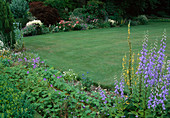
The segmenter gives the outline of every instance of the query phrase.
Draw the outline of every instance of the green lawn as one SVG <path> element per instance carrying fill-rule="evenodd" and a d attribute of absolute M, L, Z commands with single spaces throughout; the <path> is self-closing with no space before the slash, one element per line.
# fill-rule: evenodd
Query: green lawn
<path fill-rule="evenodd" d="M 28 37 L 24 37 L 25 47 L 39 54 L 40 57 L 46 60 L 48 64 L 53 66 L 60 70 L 65 70 L 72 69 L 76 72 L 80 74 L 84 73 L 89 72 L 89 76 L 96 82 L 105 85 L 109 85 L 113 84 L 114 76 L 116 75 L 120 77 L 122 57 L 126 54 L 128 54 L 127 31 L 127 25 L 122 27 L 117 27 L 105 29 L 97 29 L 82 31 L 76 31 L 56 33 L 36 36 Z M 156 39 L 160 40 L 165 28 L 167 32 L 167 44 L 166 53 L 170 61 L 170 22 L 152 22 L 147 25 L 131 26 L 131 38 L 133 51 L 136 53 L 141 50 L 142 44 L 144 37 L 144 32 L 148 30 L 149 32 L 149 38 L 150 42 L 154 42 L 155 38 Z"/>

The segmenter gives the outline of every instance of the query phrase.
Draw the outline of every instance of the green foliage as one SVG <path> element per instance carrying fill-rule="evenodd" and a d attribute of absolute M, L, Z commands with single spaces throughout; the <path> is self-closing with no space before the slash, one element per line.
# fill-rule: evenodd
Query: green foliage
<path fill-rule="evenodd" d="M 76 17 L 83 18 L 83 8 L 78 8 L 74 9 L 75 10 L 71 13 Z"/>
<path fill-rule="evenodd" d="M 64 9 L 64 1 L 62 0 L 56 0 L 58 1 L 54 0 L 45 0 L 44 3 L 44 4 L 49 6 L 53 8 L 55 8 L 59 10 Z"/>
<path fill-rule="evenodd" d="M 89 24 L 87 25 L 87 29 L 92 29 L 97 28 L 93 25 Z"/>
<path fill-rule="evenodd" d="M 103 28 L 109 28 L 110 27 L 110 23 L 108 22 L 102 22 L 104 23 L 100 23 L 99 22 L 98 27 Z"/>
<path fill-rule="evenodd" d="M 136 0 L 135 2 L 132 0 L 120 0 L 118 1 L 114 0 L 114 5 L 123 12 L 122 13 L 122 14 L 124 18 L 130 18 L 136 16 L 137 16 L 143 13 L 146 9 L 151 8 L 151 9 L 155 7 L 159 1 L 157 0 L 151 0 L 145 1 L 147 0 L 140 1 L 142 0 Z M 109 0 L 108 0 L 108 1 L 112 2 Z"/>
<path fill-rule="evenodd" d="M 65 8 L 65 1 L 61 0 L 56 0 L 58 1 L 54 0 L 45 0 L 44 3 L 44 4 L 53 8 L 56 8 L 58 11 L 60 18 L 64 20 L 68 20 L 69 16 L 68 10 L 65 10 L 66 6 Z"/>
<path fill-rule="evenodd" d="M 88 77 L 84 77 L 84 74 L 81 81 L 83 88 L 83 90 L 91 91 L 91 87 L 93 84 L 92 80 Z"/>
<path fill-rule="evenodd" d="M 20 28 L 26 27 L 25 26 L 26 24 L 29 20 L 26 18 L 16 18 L 15 21 L 21 24 L 21 27 Z"/>
<path fill-rule="evenodd" d="M 47 27 L 43 25 L 41 27 L 41 34 L 45 34 L 50 32 L 48 27 Z"/>
<path fill-rule="evenodd" d="M 16 44 L 14 44 L 16 52 L 17 51 L 22 51 L 24 47 L 23 36 L 23 31 L 17 28 L 17 29 L 14 30 L 16 42 Z"/>
<path fill-rule="evenodd" d="M 84 117 L 88 116 L 91 117 L 95 117 L 98 110 L 95 107 L 95 106 L 101 109 L 102 113 L 98 114 L 100 116 L 105 116 L 107 115 L 103 115 L 103 112 L 109 113 L 105 107 L 105 106 L 99 93 L 92 92 L 92 96 L 96 96 L 95 97 L 94 99 L 88 96 L 87 95 L 84 91 L 80 91 L 75 85 L 71 83 L 67 83 L 61 76 L 61 73 L 53 68 L 49 68 L 45 70 L 43 65 L 39 64 L 37 64 L 41 61 L 37 58 L 33 57 L 30 55 L 26 55 L 26 53 L 22 53 L 24 54 L 12 55 L 8 55 L 11 56 L 15 66 L 7 67 L 3 68 L 2 67 L 0 71 L 3 71 L 2 76 L 7 76 L 6 80 L 10 81 L 13 85 L 15 85 L 20 91 L 24 91 L 21 93 L 26 93 L 29 102 L 34 105 L 34 107 L 39 114 L 46 118 L 47 117 L 57 116 L 61 117 L 65 116 L 80 116 Z M 34 63 L 29 60 L 34 60 L 32 59 L 36 60 L 37 67 L 36 68 L 32 68 L 32 63 Z M 111 106 L 112 101 L 107 99 L 108 101 L 108 105 L 106 106 Z M 19 59 L 19 62 L 16 60 Z"/>
<path fill-rule="evenodd" d="M 145 15 L 141 15 L 137 17 L 137 19 L 139 22 L 139 24 L 143 25 L 148 24 L 148 20 L 146 16 Z"/>
<path fill-rule="evenodd" d="M 1 63 L 0 63 L 2 67 L 10 67 L 12 63 L 13 62 L 8 61 L 10 60 L 6 58 L 0 58 Z M 3 57 L 3 53 L 1 56 Z"/>
<path fill-rule="evenodd" d="M 82 29 L 82 25 L 78 24 L 76 24 L 74 28 L 74 30 L 81 30 Z"/>
<path fill-rule="evenodd" d="M 0 117 L 4 118 L 7 117 L 31 117 L 29 118 L 33 117 L 34 111 L 34 109 L 32 105 L 30 105 L 30 101 L 29 103 L 26 96 L 27 95 L 20 92 L 22 91 L 20 91 L 15 87 L 14 87 L 12 83 L 6 81 L 8 78 L 7 74 L 6 76 L 4 76 L 0 75 L 0 106 Z"/>
<path fill-rule="evenodd" d="M 0 35 L 3 35 L 4 39 L 0 39 L 0 40 L 4 40 L 4 45 L 9 47 L 14 48 L 15 40 L 15 35 L 13 31 L 14 29 L 13 25 L 14 21 L 13 15 L 10 10 L 9 5 L 5 0 L 0 0 L 0 10 L 1 8 L 0 15 L 0 30 L 2 34 Z"/>
<path fill-rule="evenodd" d="M 26 0 L 12 0 L 10 6 L 12 14 L 13 12 L 14 18 L 26 18 L 27 17 L 27 13 L 29 10 L 29 6 Z"/>
<path fill-rule="evenodd" d="M 139 21 L 133 20 L 131 22 L 131 26 L 134 26 L 139 25 Z"/>

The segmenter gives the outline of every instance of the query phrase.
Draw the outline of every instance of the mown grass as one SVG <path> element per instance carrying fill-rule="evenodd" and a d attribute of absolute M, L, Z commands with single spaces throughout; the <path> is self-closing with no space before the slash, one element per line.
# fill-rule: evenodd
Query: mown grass
<path fill-rule="evenodd" d="M 49 65 L 51 65 L 60 70 L 65 70 L 72 69 L 76 72 L 80 74 L 84 73 L 89 72 L 88 76 L 95 82 L 106 86 L 113 85 L 114 81 L 114 77 L 116 74 L 118 78 L 120 78 L 121 70 L 122 69 L 121 65 L 123 56 L 126 54 L 128 55 L 127 29 L 127 25 L 122 27 L 118 27 L 103 29 L 96 29 L 83 31 L 79 31 L 63 32 L 43 35 L 28 37 L 24 37 L 25 46 L 26 48 L 39 54 L 40 57 L 46 60 Z M 149 31 L 149 43 L 153 43 L 157 38 L 159 42 L 163 33 L 164 29 L 166 29 L 167 35 L 167 42 L 166 55 L 168 56 L 168 60 L 170 60 L 170 22 L 152 22 L 147 25 L 131 26 L 131 35 L 130 39 L 132 42 L 132 47 L 133 51 L 137 54 L 141 50 L 142 46 L 142 42 L 144 38 L 144 32 Z"/>

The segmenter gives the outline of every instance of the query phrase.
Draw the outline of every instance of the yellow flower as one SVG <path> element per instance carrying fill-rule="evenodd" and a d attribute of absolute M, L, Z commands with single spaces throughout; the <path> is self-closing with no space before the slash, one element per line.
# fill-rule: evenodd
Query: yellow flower
<path fill-rule="evenodd" d="M 133 66 L 132 68 L 132 72 L 134 70 Z"/>
<path fill-rule="evenodd" d="M 129 70 L 127 70 L 127 74 L 129 74 Z"/>
<path fill-rule="evenodd" d="M 134 63 L 134 59 L 132 59 L 132 65 Z"/>
<path fill-rule="evenodd" d="M 128 34 L 130 34 L 130 29 L 128 29 Z"/>
<path fill-rule="evenodd" d="M 126 103 L 126 104 L 130 104 L 127 100 Z"/>
<path fill-rule="evenodd" d="M 127 85 L 130 86 L 129 80 L 128 82 L 127 80 Z"/>

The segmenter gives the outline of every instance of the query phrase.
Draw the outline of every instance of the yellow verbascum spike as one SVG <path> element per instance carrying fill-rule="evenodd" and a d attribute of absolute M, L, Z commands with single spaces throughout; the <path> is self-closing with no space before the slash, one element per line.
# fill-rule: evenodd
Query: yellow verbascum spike
<path fill-rule="evenodd" d="M 124 56 L 122 60 L 123 60 L 123 63 L 125 61 Z"/>

